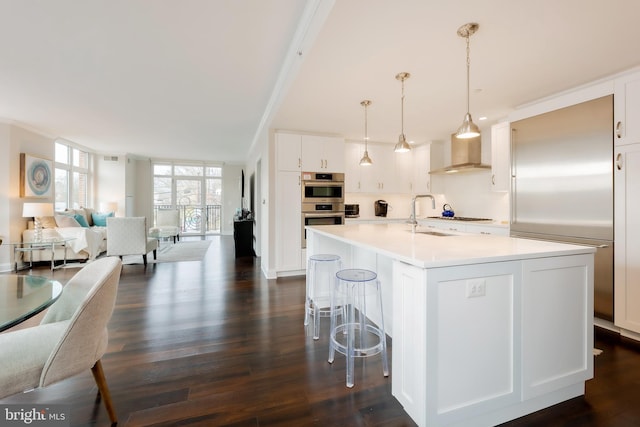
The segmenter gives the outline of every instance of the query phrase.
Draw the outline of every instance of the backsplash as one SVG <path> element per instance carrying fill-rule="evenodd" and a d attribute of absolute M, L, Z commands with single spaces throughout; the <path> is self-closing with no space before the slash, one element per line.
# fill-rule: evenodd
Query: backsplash
<path fill-rule="evenodd" d="M 429 216 L 440 216 L 445 203 L 449 203 L 457 216 L 491 218 L 499 222 L 509 221 L 509 194 L 505 192 L 492 192 L 491 187 L 491 173 L 489 171 L 475 173 L 457 174 L 435 177 L 433 184 L 442 193 L 432 193 L 436 200 L 436 209 L 431 209 L 431 201 L 427 199 L 419 199 L 416 205 L 417 214 L 418 218 Z M 374 201 L 381 199 L 386 200 L 389 204 L 388 218 L 406 218 L 410 217 L 412 195 L 398 194 L 376 194 L 346 193 L 345 203 L 356 203 L 360 205 L 360 218 L 374 218 Z"/>

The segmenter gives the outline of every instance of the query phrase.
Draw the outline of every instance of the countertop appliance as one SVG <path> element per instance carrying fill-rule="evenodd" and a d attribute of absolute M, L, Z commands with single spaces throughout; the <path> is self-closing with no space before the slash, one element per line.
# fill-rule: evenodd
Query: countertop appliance
<path fill-rule="evenodd" d="M 388 208 L 388 203 L 384 200 L 376 200 L 374 203 L 374 208 L 375 216 L 381 217 L 385 217 L 387 216 Z"/>
<path fill-rule="evenodd" d="M 348 218 L 358 218 L 359 216 L 359 204 L 345 204 L 345 217 Z"/>
<path fill-rule="evenodd" d="M 511 123 L 512 167 L 510 236 L 563 242 L 597 247 L 594 264 L 594 311 L 596 316 L 613 322 L 613 95 L 599 98 Z"/>
<path fill-rule="evenodd" d="M 344 224 L 345 213 L 344 196 L 344 173 L 328 173 L 302 172 L 301 176 L 302 192 L 301 197 L 302 215 L 301 244 L 301 248 L 306 248 L 306 231 L 305 226 L 314 225 L 325 225 Z"/>

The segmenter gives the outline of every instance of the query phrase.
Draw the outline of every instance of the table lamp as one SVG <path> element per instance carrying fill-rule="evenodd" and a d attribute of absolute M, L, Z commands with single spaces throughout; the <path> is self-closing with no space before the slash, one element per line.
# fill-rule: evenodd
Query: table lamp
<path fill-rule="evenodd" d="M 115 216 L 118 206 L 117 202 L 101 202 L 99 206 L 100 208 L 100 212 L 102 213 L 106 213 L 113 212 Z"/>
<path fill-rule="evenodd" d="M 52 203 L 24 203 L 23 208 L 22 217 L 34 217 L 35 230 L 34 241 L 42 241 L 42 225 L 39 218 L 45 216 L 53 216 L 54 212 L 53 205 Z"/>

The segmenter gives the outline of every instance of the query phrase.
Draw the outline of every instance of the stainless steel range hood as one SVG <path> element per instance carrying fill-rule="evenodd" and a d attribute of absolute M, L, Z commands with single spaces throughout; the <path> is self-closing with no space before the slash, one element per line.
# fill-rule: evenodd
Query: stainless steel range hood
<path fill-rule="evenodd" d="M 435 170 L 428 172 L 431 174 L 445 174 L 469 172 L 485 171 L 492 168 L 490 165 L 485 165 L 481 163 L 481 136 L 475 138 L 467 139 L 460 139 L 456 138 L 455 133 L 451 135 L 451 165 L 440 169 Z"/>

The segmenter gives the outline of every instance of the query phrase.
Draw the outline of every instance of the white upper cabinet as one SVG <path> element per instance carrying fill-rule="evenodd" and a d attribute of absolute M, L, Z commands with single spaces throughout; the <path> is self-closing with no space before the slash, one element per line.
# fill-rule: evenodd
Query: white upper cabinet
<path fill-rule="evenodd" d="M 614 140 L 616 145 L 622 145 L 635 143 L 640 141 L 640 74 L 633 74 L 616 80 L 614 86 Z"/>
<path fill-rule="evenodd" d="M 289 133 L 277 133 L 276 134 L 276 148 L 277 170 L 316 172 L 344 172 L 345 157 L 344 148 L 344 140 L 340 138 L 310 135 L 304 135 Z"/>
<path fill-rule="evenodd" d="M 344 140 L 340 138 L 308 135 L 302 135 L 301 139 L 302 163 L 302 170 L 306 172 L 344 172 L 345 166 L 345 153 Z"/>
<path fill-rule="evenodd" d="M 415 154 L 416 147 L 409 152 L 405 153 L 399 153 L 391 152 L 395 159 L 395 171 L 393 183 L 394 183 L 394 192 L 402 194 L 410 194 L 414 192 L 414 167 L 416 152 Z"/>
<path fill-rule="evenodd" d="M 491 187 L 493 191 L 501 192 L 505 192 L 509 191 L 510 187 L 511 174 L 510 169 L 510 143 L 511 131 L 509 122 L 504 122 L 493 125 L 491 129 L 491 164 L 492 168 Z"/>
<path fill-rule="evenodd" d="M 425 144 L 414 148 L 412 151 L 413 159 L 413 179 L 412 192 L 415 194 L 425 194 L 431 192 L 431 176 L 429 173 L 431 166 L 431 155 L 430 144 Z"/>
<path fill-rule="evenodd" d="M 345 192 L 350 193 L 361 192 L 361 169 L 363 169 L 372 166 L 360 166 L 359 162 L 363 155 L 364 151 L 364 143 L 349 142 L 345 144 Z"/>
<path fill-rule="evenodd" d="M 282 133 L 276 133 L 276 149 L 277 169 L 284 171 L 300 171 L 301 165 L 301 135 Z"/>

